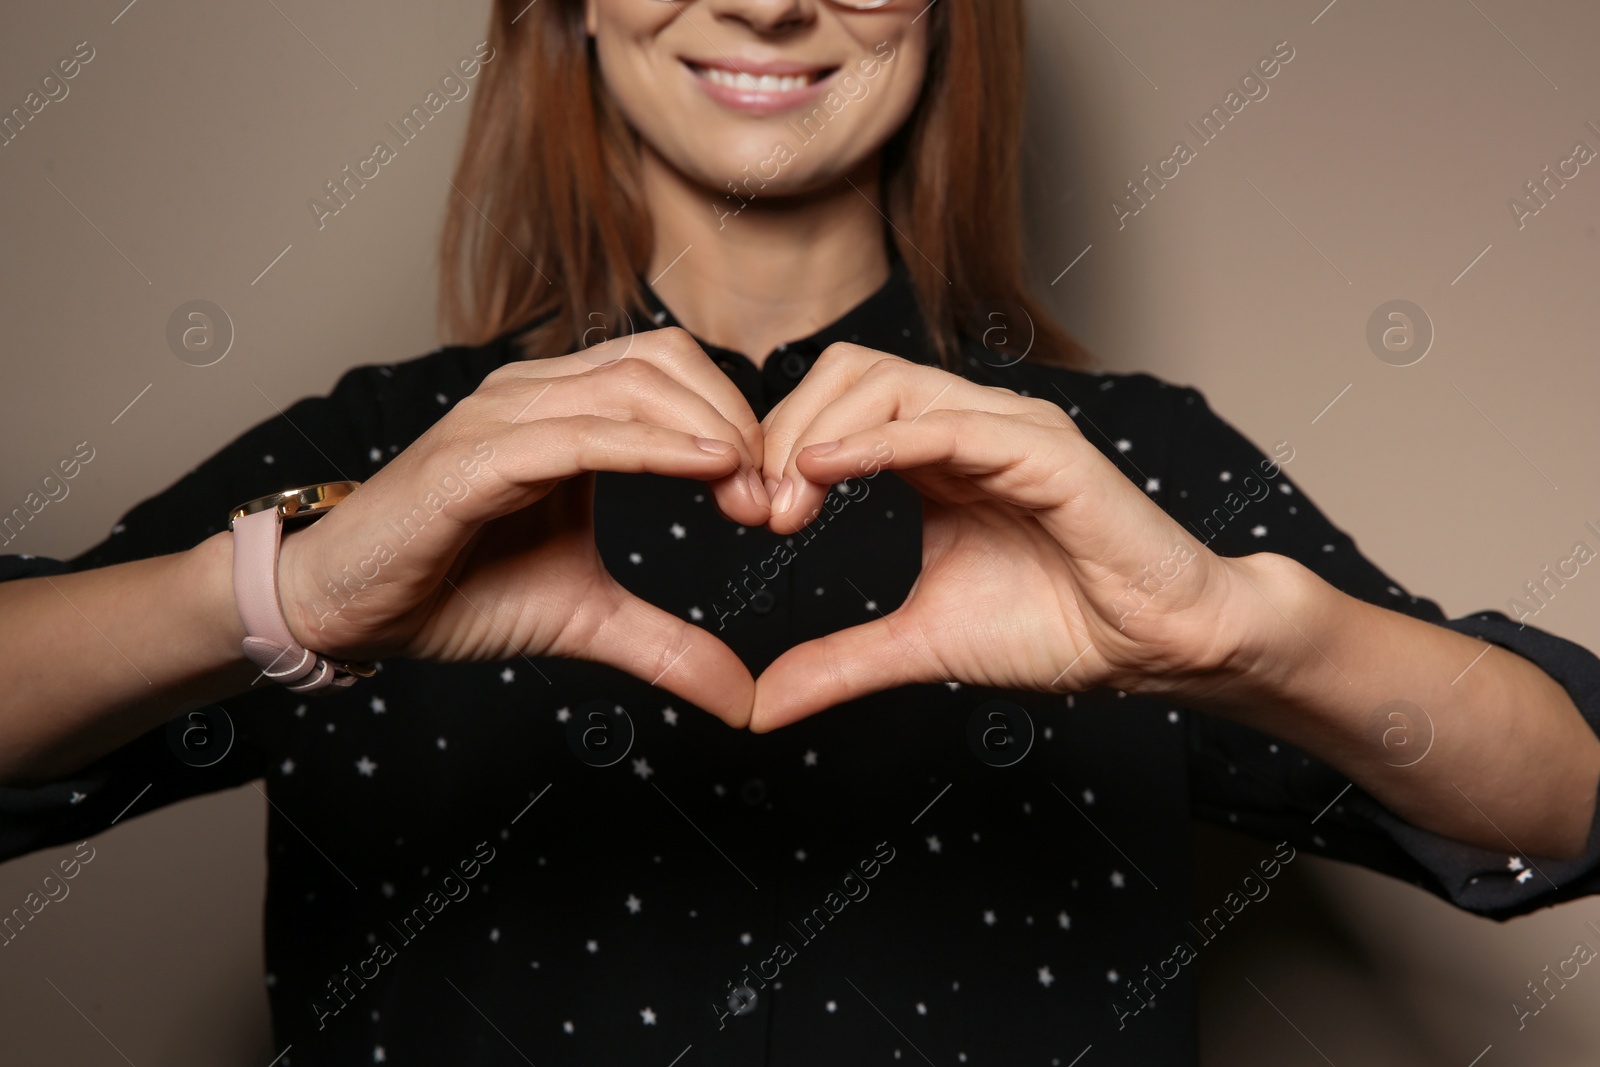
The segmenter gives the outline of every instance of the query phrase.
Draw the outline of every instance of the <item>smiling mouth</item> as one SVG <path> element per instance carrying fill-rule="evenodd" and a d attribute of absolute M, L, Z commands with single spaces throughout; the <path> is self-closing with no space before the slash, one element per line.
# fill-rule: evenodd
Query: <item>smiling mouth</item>
<path fill-rule="evenodd" d="M 779 94 L 801 91 L 819 82 L 836 72 L 837 67 L 818 68 L 814 70 L 782 74 L 753 74 L 684 60 L 685 65 L 698 77 L 713 85 L 738 92 Z"/>

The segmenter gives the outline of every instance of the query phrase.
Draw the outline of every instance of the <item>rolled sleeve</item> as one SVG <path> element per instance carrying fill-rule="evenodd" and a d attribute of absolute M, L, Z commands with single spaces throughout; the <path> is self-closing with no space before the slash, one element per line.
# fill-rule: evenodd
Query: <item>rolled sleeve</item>
<path fill-rule="evenodd" d="M 1600 817 L 1592 820 L 1585 854 L 1572 860 L 1560 861 L 1520 854 L 1509 840 L 1505 850 L 1488 850 L 1466 845 L 1415 827 L 1364 794 L 1352 804 L 1434 875 L 1442 894 L 1469 911 L 1505 918 L 1600 890 Z M 1444 627 L 1476 637 L 1535 663 L 1565 689 L 1591 729 L 1600 734 L 1600 660 L 1581 646 L 1544 631 L 1517 624 L 1499 612 L 1486 612 L 1440 623 Z"/>
<path fill-rule="evenodd" d="M 1204 714 L 1187 715 L 1192 799 L 1198 816 L 1274 841 L 1288 839 L 1298 847 L 1368 867 L 1407 880 L 1467 910 L 1500 920 L 1600 890 L 1600 817 L 1591 824 L 1587 851 L 1576 859 L 1560 861 L 1519 853 L 1509 840 L 1504 850 L 1478 848 L 1419 828 L 1397 815 L 1315 756 L 1255 730 Z M 1575 643 L 1494 612 L 1480 612 L 1450 620 L 1433 600 L 1414 596 L 1359 552 L 1351 537 L 1330 522 L 1277 463 L 1212 411 L 1195 389 L 1172 390 L 1174 438 L 1169 449 L 1166 484 L 1187 494 L 1170 494 L 1166 510 L 1192 530 L 1203 531 L 1208 547 L 1226 557 L 1269 551 L 1293 558 L 1348 595 L 1486 641 L 1488 657 L 1501 648 L 1533 662 L 1564 688 L 1592 730 L 1600 734 L 1600 658 Z M 1252 472 L 1272 489 L 1242 505 L 1235 519 L 1220 522 L 1218 471 Z"/>
<path fill-rule="evenodd" d="M 464 394 L 473 375 L 487 370 L 461 361 L 459 352 L 443 350 L 406 364 L 357 367 L 343 374 L 329 396 L 306 398 L 249 429 L 164 490 L 128 510 L 101 542 L 69 561 L 26 555 L 0 556 L 0 581 L 44 578 L 183 551 L 225 528 L 226 511 L 240 502 L 290 486 L 344 478 L 367 479 L 446 409 L 416 394 L 430 377 L 427 369 L 446 365 L 457 373 L 442 380 L 458 382 Z M 0 787 L 0 861 L 100 832 L 149 810 L 210 791 L 236 786 L 261 776 L 298 695 L 269 684 L 219 704 L 234 730 L 230 750 L 214 766 L 198 767 L 180 757 L 168 740 L 166 726 L 153 729 L 75 772 L 51 782 L 23 787 Z M 390 411 L 415 413 L 399 426 Z"/>

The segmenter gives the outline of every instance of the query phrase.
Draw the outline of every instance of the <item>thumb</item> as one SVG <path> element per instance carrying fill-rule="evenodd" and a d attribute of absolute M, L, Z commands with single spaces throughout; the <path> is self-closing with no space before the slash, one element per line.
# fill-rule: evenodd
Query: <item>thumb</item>
<path fill-rule="evenodd" d="M 947 674 L 937 661 L 920 630 L 909 628 L 899 610 L 890 615 L 815 639 L 789 649 L 763 671 L 757 682 L 749 727 L 755 733 L 772 731 L 847 701 L 903 685 L 947 679 Z"/>
<path fill-rule="evenodd" d="M 731 727 L 742 729 L 748 725 L 756 685 L 745 664 L 725 643 L 711 634 L 619 588 L 620 598 L 576 657 L 613 666 L 651 684 L 667 690 L 724 720 Z"/>

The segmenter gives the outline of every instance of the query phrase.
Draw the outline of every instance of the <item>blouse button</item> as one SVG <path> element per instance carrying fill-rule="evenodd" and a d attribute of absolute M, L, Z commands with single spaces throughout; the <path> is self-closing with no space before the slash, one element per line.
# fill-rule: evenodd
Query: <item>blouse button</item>
<path fill-rule="evenodd" d="M 775 598 L 770 591 L 763 589 L 756 592 L 751 598 L 749 604 L 750 608 L 758 614 L 764 615 L 770 613 L 775 606 Z"/>
<path fill-rule="evenodd" d="M 796 381 L 803 379 L 809 368 L 809 361 L 803 356 L 797 352 L 789 351 L 782 356 L 779 362 L 779 371 L 790 379 Z"/>
<path fill-rule="evenodd" d="M 758 998 L 758 994 L 747 986 L 738 986 L 729 994 L 727 1001 L 729 1010 L 735 1017 L 749 1014 L 755 1010 Z"/>
<path fill-rule="evenodd" d="M 740 791 L 741 800 L 748 806 L 757 806 L 765 800 L 767 795 L 767 787 L 762 779 L 756 778 L 745 781 Z"/>

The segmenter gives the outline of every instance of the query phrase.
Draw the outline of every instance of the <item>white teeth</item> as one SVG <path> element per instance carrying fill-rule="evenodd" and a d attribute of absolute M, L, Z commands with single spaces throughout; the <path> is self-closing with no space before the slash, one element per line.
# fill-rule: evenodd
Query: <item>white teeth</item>
<path fill-rule="evenodd" d="M 712 83 L 739 90 L 779 93 L 796 91 L 810 85 L 810 78 L 803 75 L 780 76 L 766 75 L 756 77 L 746 73 L 738 73 L 713 67 L 700 69 L 701 76 Z"/>

